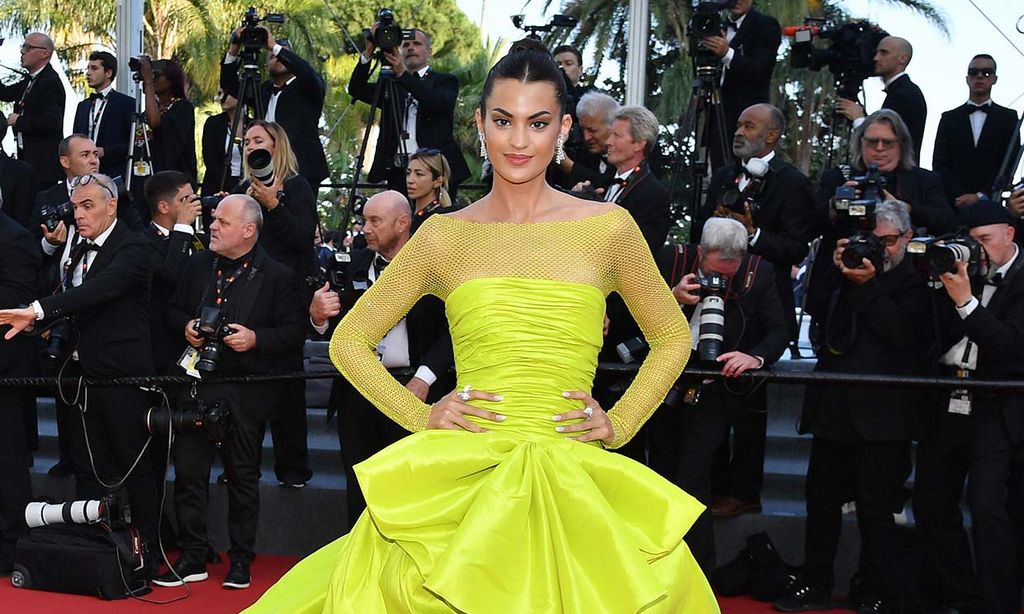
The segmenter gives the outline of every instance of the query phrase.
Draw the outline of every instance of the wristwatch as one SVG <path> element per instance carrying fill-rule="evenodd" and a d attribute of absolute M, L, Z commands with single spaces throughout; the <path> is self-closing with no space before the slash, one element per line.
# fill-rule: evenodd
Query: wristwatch
<path fill-rule="evenodd" d="M 278 206 L 283 206 L 286 202 L 286 192 L 283 190 L 278 190 L 276 193 L 276 197 L 278 201 Z"/>

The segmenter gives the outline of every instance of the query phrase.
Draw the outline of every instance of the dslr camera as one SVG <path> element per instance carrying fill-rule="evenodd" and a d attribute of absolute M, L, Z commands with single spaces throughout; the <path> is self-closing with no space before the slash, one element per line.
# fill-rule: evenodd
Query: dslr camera
<path fill-rule="evenodd" d="M 54 232 L 60 222 L 64 222 L 66 228 L 74 223 L 74 207 L 70 200 L 65 202 L 53 205 L 44 205 L 41 210 L 42 219 L 49 232 Z"/>
<path fill-rule="evenodd" d="M 269 13 L 260 17 L 255 7 L 250 6 L 242 18 L 241 29 L 237 41 L 244 51 L 257 52 L 267 44 L 267 32 L 258 27 L 261 22 L 281 24 L 285 22 L 286 16 L 282 13 Z"/>
<path fill-rule="evenodd" d="M 956 273 L 957 263 L 962 262 L 966 265 L 968 276 L 973 277 L 978 275 L 981 269 L 982 246 L 964 230 L 940 237 L 916 237 L 908 243 L 907 251 L 911 256 L 917 268 L 928 275 L 931 280 L 936 281 L 943 273 Z"/>
<path fill-rule="evenodd" d="M 210 373 L 215 372 L 218 368 L 223 354 L 223 339 L 237 331 L 235 329 L 227 325 L 225 315 L 219 307 L 203 306 L 199 318 L 194 324 L 192 329 L 204 339 L 203 345 L 199 351 L 199 359 L 196 364 L 196 369 L 203 372 Z"/>
<path fill-rule="evenodd" d="M 862 268 L 864 258 L 871 262 L 877 271 L 881 272 L 884 262 L 885 245 L 874 235 L 876 207 L 885 200 L 883 192 L 886 185 L 885 177 L 880 173 L 877 165 L 871 164 L 864 175 L 850 178 L 857 183 L 851 186 L 844 185 L 836 188 L 833 205 L 839 217 L 838 225 L 850 232 L 849 241 L 841 257 L 843 264 L 848 268 Z"/>
<path fill-rule="evenodd" d="M 769 164 L 758 158 L 751 158 L 744 167 L 750 179 L 748 183 L 741 192 L 736 186 L 728 189 L 722 194 L 722 204 L 728 209 L 738 214 L 745 214 L 747 205 L 752 213 L 760 207 L 756 199 L 763 189 L 769 169 Z"/>
<path fill-rule="evenodd" d="M 216 443 L 223 442 L 229 432 L 231 421 L 231 411 L 230 404 L 224 400 L 205 401 L 201 398 L 195 398 L 181 404 L 175 409 L 164 406 L 149 408 L 146 415 L 146 426 L 150 435 L 167 437 L 172 430 L 175 434 L 190 433 L 202 433 L 207 440 Z"/>
<path fill-rule="evenodd" d="M 363 35 L 366 40 L 371 40 L 383 52 L 392 52 L 396 47 L 400 47 L 403 41 L 415 40 L 415 32 L 411 29 L 403 29 L 395 20 L 394 11 L 389 8 L 380 8 L 377 14 L 377 27 L 375 32 L 371 29 L 363 29 Z"/>

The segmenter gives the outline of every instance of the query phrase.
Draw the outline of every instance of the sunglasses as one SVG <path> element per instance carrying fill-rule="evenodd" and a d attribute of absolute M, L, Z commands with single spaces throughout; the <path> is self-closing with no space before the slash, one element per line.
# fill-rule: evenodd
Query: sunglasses
<path fill-rule="evenodd" d="M 94 174 L 87 174 L 85 175 L 73 177 L 69 182 L 70 187 L 73 189 L 82 186 L 87 185 L 95 180 L 96 184 L 102 187 L 110 194 L 111 198 L 117 198 L 113 190 Z"/>
<path fill-rule="evenodd" d="M 25 43 L 26 44 L 22 44 L 20 48 L 22 52 L 26 52 L 32 49 L 45 50 L 49 49 L 46 47 L 33 45 Z"/>
<path fill-rule="evenodd" d="M 900 142 L 896 139 L 868 137 L 862 137 L 862 142 L 872 149 L 876 148 L 880 145 L 887 150 L 896 146 Z"/>
<path fill-rule="evenodd" d="M 967 76 L 981 76 L 986 78 L 991 77 L 995 75 L 995 69 L 987 68 L 969 68 L 967 72 Z"/>
<path fill-rule="evenodd" d="M 876 235 L 876 238 L 880 240 L 885 246 L 890 247 L 895 246 L 903 235 L 899 234 L 895 234 L 893 235 L 884 235 L 880 236 Z"/>

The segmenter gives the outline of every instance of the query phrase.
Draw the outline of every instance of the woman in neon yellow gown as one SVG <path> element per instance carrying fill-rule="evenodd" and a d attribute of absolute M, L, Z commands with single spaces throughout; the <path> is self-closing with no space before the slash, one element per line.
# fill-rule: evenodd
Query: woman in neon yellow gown
<path fill-rule="evenodd" d="M 689 326 L 657 271 L 648 248 L 629 213 L 616 206 L 579 200 L 546 186 L 543 174 L 572 121 L 564 112 L 565 82 L 549 54 L 520 43 L 490 71 L 476 118 L 494 169 L 494 189 L 482 200 L 454 214 L 431 216 L 339 325 L 330 344 L 331 359 L 360 392 L 412 434 L 355 467 L 368 507 L 350 533 L 301 561 L 246 612 L 547 614 L 551 613 L 718 613 L 715 597 L 682 538 L 704 507 L 646 467 L 601 447 L 616 448 L 627 442 L 656 408 L 685 365 L 690 349 Z M 378 341 L 426 293 L 444 299 L 455 351 L 458 389 L 433 406 L 424 404 L 389 375 L 373 353 Z M 611 411 L 605 412 L 589 394 L 602 341 L 605 298 L 612 290 L 621 294 L 652 347 L 633 384 Z"/>

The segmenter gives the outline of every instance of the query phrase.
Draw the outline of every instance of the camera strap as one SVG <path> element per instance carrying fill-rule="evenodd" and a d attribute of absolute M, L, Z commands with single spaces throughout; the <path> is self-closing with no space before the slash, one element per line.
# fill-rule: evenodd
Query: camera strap
<path fill-rule="evenodd" d="M 213 264 L 214 272 L 214 280 L 215 306 L 220 307 L 226 300 L 223 296 L 224 292 L 234 284 L 250 267 L 252 259 L 251 255 L 246 257 L 230 276 L 225 277 L 224 270 L 220 268 L 220 256 L 216 257 Z"/>

